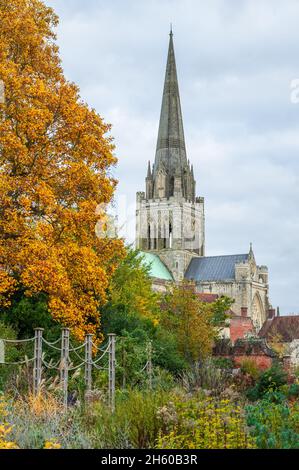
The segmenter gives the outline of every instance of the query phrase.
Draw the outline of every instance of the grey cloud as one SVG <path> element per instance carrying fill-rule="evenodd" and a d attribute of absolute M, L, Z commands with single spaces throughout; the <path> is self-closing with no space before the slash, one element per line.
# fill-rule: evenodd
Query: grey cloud
<path fill-rule="evenodd" d="M 112 123 L 119 163 L 115 173 L 119 179 L 118 196 L 124 195 L 130 208 L 130 217 L 134 219 L 135 191 L 143 190 L 147 160 L 154 158 L 166 59 L 169 23 L 173 22 L 175 45 L 188 154 L 194 164 L 199 194 L 206 197 L 207 250 L 209 254 L 245 252 L 252 240 L 258 264 L 268 264 L 270 273 L 271 299 L 274 305 L 280 305 L 283 313 L 298 312 L 299 297 L 298 280 L 299 252 L 298 236 L 299 228 L 298 206 L 299 202 L 299 104 L 292 104 L 290 98 L 290 82 L 299 76 L 299 3 L 295 0 L 214 0 L 205 3 L 194 0 L 115 0 L 108 2 L 100 0 L 48 0 L 47 3 L 55 8 L 61 19 L 58 36 L 65 73 L 69 79 L 79 84 L 83 98 L 101 114 L 105 120 Z M 130 240 L 134 238 L 134 221 L 129 224 Z"/>

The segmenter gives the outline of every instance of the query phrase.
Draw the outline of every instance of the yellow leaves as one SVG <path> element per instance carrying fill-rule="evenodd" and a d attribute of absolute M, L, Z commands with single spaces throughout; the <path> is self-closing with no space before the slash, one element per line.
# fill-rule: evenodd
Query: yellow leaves
<path fill-rule="evenodd" d="M 180 285 L 172 287 L 163 301 L 162 304 L 167 313 L 160 318 L 165 327 L 171 329 L 176 332 L 179 348 L 181 352 L 187 360 L 192 362 L 207 357 L 211 352 L 215 335 L 213 326 L 211 324 L 211 319 L 213 315 L 213 311 L 211 305 L 201 302 L 190 287 L 189 283 L 184 283 Z"/>
<path fill-rule="evenodd" d="M 53 41 L 55 35 L 52 28 L 57 24 L 57 16 L 39 0 L 0 0 L 0 76 L 5 86 L 5 103 L 0 105 L 0 226 L 1 268 L 0 303 L 7 305 L 14 288 L 25 286 L 27 296 L 42 292 L 47 294 L 52 315 L 58 321 L 71 328 L 81 340 L 85 332 L 98 333 L 100 321 L 98 307 L 106 301 L 106 289 L 110 278 L 124 253 L 123 243 L 119 240 L 98 240 L 95 234 L 97 217 L 95 211 L 98 203 L 111 201 L 116 182 L 109 176 L 110 169 L 116 162 L 111 139 L 105 136 L 110 128 L 95 111 L 82 102 L 77 85 L 68 82 L 63 75 L 57 48 Z"/>
<path fill-rule="evenodd" d="M 61 445 L 57 442 L 56 441 L 55 439 L 51 439 L 51 440 L 45 442 L 44 447 L 44 449 L 61 449 Z"/>
<path fill-rule="evenodd" d="M 6 307 L 10 305 L 10 298 L 14 291 L 16 286 L 16 281 L 4 271 L 3 271 L 0 266 L 0 306 L 2 307 Z"/>
<path fill-rule="evenodd" d="M 18 447 L 15 443 L 8 440 L 9 434 L 10 434 L 12 430 L 12 426 L 4 420 L 7 416 L 8 414 L 5 401 L 3 397 L 0 397 L 0 449 L 17 449 Z"/>

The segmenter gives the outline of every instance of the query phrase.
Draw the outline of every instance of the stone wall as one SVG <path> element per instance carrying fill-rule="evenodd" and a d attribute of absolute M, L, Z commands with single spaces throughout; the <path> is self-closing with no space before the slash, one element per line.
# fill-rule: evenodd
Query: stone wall
<path fill-rule="evenodd" d="M 262 326 L 267 319 L 268 313 L 270 307 L 268 299 L 268 279 L 267 268 L 263 266 L 261 267 L 256 265 L 253 255 L 248 262 L 237 264 L 235 268 L 235 280 L 207 281 L 197 282 L 197 291 L 204 293 L 212 293 L 220 295 L 224 295 L 234 299 L 234 303 L 231 308 L 236 316 L 245 316 L 250 318 L 256 331 L 259 331 Z"/>
<path fill-rule="evenodd" d="M 203 198 L 196 198 L 195 202 L 186 201 L 184 198 L 175 198 L 175 197 L 147 200 L 144 193 L 137 193 L 136 228 L 136 247 L 143 251 L 151 251 L 161 255 L 161 258 L 169 268 L 173 274 L 175 280 L 179 280 L 183 279 L 185 271 L 192 257 L 190 253 L 194 256 L 198 255 L 203 256 L 205 251 L 204 202 Z M 186 252 L 185 256 L 181 253 L 183 250 Z"/>

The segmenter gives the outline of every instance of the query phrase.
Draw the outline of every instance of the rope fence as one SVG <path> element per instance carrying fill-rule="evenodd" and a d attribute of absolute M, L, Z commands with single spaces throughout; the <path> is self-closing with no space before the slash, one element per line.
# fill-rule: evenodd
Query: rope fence
<path fill-rule="evenodd" d="M 56 370 L 59 374 L 59 380 L 63 396 L 63 403 L 66 408 L 68 404 L 68 392 L 69 372 L 84 368 L 84 380 L 87 394 L 92 390 L 92 374 L 93 368 L 97 370 L 104 370 L 108 371 L 108 400 L 112 413 L 115 409 L 115 378 L 117 365 L 116 360 L 116 335 L 112 333 L 108 335 L 108 342 L 100 347 L 93 342 L 93 334 L 86 335 L 83 343 L 78 346 L 74 346 L 70 341 L 70 330 L 64 327 L 61 332 L 61 337 L 54 341 L 48 341 L 43 337 L 43 328 L 36 328 L 34 337 L 22 340 L 4 339 L 0 339 L 0 365 L 23 365 L 33 362 L 33 391 L 36 396 L 41 389 L 43 369 Z M 25 360 L 5 362 L 6 343 L 12 345 L 33 344 L 33 357 L 29 358 L 25 354 Z M 147 362 L 139 372 L 146 371 L 148 380 L 148 388 L 152 389 L 153 374 L 152 353 L 152 345 L 150 341 L 147 346 Z M 60 357 L 57 363 L 51 359 L 47 362 L 46 355 L 50 351 L 59 353 Z M 76 356 L 80 363 L 76 365 L 72 360 L 72 356 Z M 102 362 L 107 358 L 106 364 Z"/>

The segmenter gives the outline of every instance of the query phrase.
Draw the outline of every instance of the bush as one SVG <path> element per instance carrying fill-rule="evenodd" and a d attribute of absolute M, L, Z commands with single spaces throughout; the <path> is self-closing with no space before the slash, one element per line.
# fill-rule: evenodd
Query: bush
<path fill-rule="evenodd" d="M 283 370 L 281 366 L 276 364 L 270 368 L 262 373 L 258 379 L 255 386 L 249 389 L 246 394 L 247 398 L 252 401 L 255 401 L 262 398 L 269 392 L 278 390 L 281 386 L 287 384 L 287 373 Z"/>
<path fill-rule="evenodd" d="M 7 400 L 6 409 L 6 418 L 11 426 L 11 431 L 9 437 L 20 449 L 65 448 L 92 448 L 91 441 L 87 431 L 83 429 L 81 417 L 78 408 L 69 409 L 66 413 L 61 401 L 53 394 L 46 393 L 35 397 L 29 394 L 26 398 L 20 398 L 13 400 Z"/>
<path fill-rule="evenodd" d="M 165 434 L 161 434 L 156 447 L 164 449 L 237 449 L 252 448 L 255 446 L 254 439 L 250 437 L 247 432 L 246 423 L 242 414 L 241 408 L 228 400 L 204 399 L 197 397 L 175 402 L 175 406 L 171 405 L 161 411 L 168 419 L 170 426 L 170 431 Z"/>
<path fill-rule="evenodd" d="M 214 361 L 211 359 L 207 359 L 197 364 L 191 369 L 187 371 L 182 374 L 182 382 L 184 387 L 188 392 L 192 392 L 197 390 L 200 388 L 210 391 L 214 395 L 219 396 L 230 383 L 231 381 L 231 376 L 227 370 L 216 367 Z"/>
<path fill-rule="evenodd" d="M 242 363 L 240 369 L 241 367 L 241 372 L 244 374 L 248 374 L 253 380 L 257 380 L 260 374 L 260 371 L 258 367 L 254 361 L 250 359 L 244 359 Z"/>
<path fill-rule="evenodd" d="M 290 399 L 294 399 L 299 398 L 299 384 L 295 383 L 294 383 L 290 385 L 287 393 L 287 397 Z"/>
<path fill-rule="evenodd" d="M 16 292 L 12 299 L 12 303 L 10 307 L 1 309 L 1 318 L 3 322 L 13 327 L 17 333 L 19 338 L 25 338 L 33 336 L 34 332 L 34 328 L 40 327 L 45 329 L 48 335 L 53 330 L 56 337 L 60 332 L 60 326 L 53 319 L 47 307 L 47 296 L 43 294 L 34 295 L 31 297 L 25 297 L 24 293 L 20 291 L 21 292 Z"/>
<path fill-rule="evenodd" d="M 221 369 L 230 370 L 234 368 L 233 360 L 228 358 L 216 357 L 214 358 L 212 358 L 212 362 L 215 367 Z"/>
<path fill-rule="evenodd" d="M 257 403 L 246 407 L 247 423 L 251 428 L 251 434 L 255 439 L 258 448 L 265 449 L 284 449 L 299 448 L 299 402 L 289 406 L 287 402 L 273 403 L 273 400 L 264 399 Z"/>
<path fill-rule="evenodd" d="M 117 392 L 115 412 L 112 415 L 107 405 L 101 402 L 93 405 L 87 412 L 85 420 L 85 426 L 93 429 L 93 444 L 95 448 L 118 448 L 122 449 L 129 448 L 153 448 L 161 430 L 163 423 L 162 419 L 157 412 L 159 408 L 165 406 L 171 399 L 173 395 L 161 390 L 151 392 L 151 391 L 126 390 Z"/>
<path fill-rule="evenodd" d="M 19 352 L 15 344 L 11 343 L 6 343 L 4 342 L 2 346 L 3 350 L 1 352 L 3 355 L 2 359 L 6 362 L 14 362 L 18 361 L 19 357 Z M 11 365 L 0 364 L 0 390 L 3 391 L 10 377 L 14 374 L 16 367 Z M 10 326 L 0 321 L 0 339 L 7 339 L 12 340 L 16 339 L 17 334 L 15 330 Z"/>

